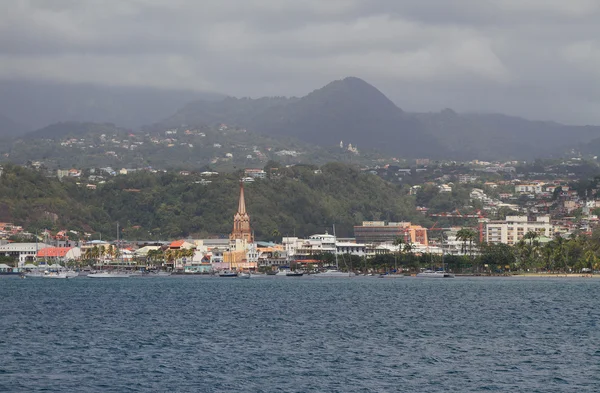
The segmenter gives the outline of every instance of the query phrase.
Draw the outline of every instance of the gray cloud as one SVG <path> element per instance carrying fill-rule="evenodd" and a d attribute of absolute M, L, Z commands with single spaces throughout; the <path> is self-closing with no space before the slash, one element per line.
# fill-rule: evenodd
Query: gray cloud
<path fill-rule="evenodd" d="M 207 1 L 161 0 L 6 0 L 0 3 L 0 79 L 38 79 L 118 85 L 141 85 L 218 91 L 239 96 L 302 95 L 332 80 L 351 75 L 361 77 L 377 86 L 405 110 L 433 111 L 448 107 L 461 111 L 492 111 L 579 124 L 600 122 L 600 3 L 596 0 L 303 0 L 221 0 Z"/>

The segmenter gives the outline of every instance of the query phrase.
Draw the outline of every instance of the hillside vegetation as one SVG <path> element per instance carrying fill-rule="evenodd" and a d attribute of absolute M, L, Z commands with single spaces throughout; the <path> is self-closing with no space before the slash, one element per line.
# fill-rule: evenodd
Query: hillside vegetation
<path fill-rule="evenodd" d="M 162 239 L 191 236 L 226 236 L 231 230 L 233 215 L 237 209 L 240 173 L 217 176 L 208 184 L 199 184 L 196 176 L 181 176 L 170 173 L 141 172 L 126 176 L 118 176 L 92 191 L 67 179 L 62 182 L 42 176 L 39 172 L 8 165 L 0 179 L 0 221 L 11 221 L 33 231 L 45 228 L 71 229 L 103 233 L 103 238 L 115 236 L 116 222 L 120 222 L 126 239 Z M 256 239 L 271 239 L 283 235 L 304 236 L 329 230 L 335 222 L 339 236 L 352 236 L 354 225 L 366 220 L 415 221 L 425 220 L 416 212 L 414 201 L 398 186 L 394 186 L 373 175 L 363 173 L 349 165 L 334 163 L 322 166 L 319 173 L 314 166 L 298 166 L 280 169 L 277 178 L 260 180 L 246 185 L 246 201 Z"/>

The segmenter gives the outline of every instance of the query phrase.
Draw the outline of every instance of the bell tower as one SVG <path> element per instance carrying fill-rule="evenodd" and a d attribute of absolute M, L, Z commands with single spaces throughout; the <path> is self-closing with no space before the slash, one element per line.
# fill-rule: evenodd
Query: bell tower
<path fill-rule="evenodd" d="M 229 240 L 243 240 L 247 243 L 253 243 L 252 232 L 250 226 L 250 218 L 246 211 L 246 207 L 245 203 L 243 182 L 240 182 L 240 194 L 238 207 L 238 211 L 234 216 L 233 229 L 230 235 Z"/>

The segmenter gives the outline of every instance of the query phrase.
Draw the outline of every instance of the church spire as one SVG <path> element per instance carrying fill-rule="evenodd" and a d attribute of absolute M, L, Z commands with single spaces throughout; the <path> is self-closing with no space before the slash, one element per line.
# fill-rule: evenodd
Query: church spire
<path fill-rule="evenodd" d="M 250 227 L 250 218 L 246 210 L 243 182 L 240 182 L 240 195 L 239 199 L 238 210 L 234 216 L 232 233 L 230 235 L 230 240 L 243 240 L 250 244 L 253 240 L 252 231 Z"/>
<path fill-rule="evenodd" d="M 238 210 L 238 214 L 243 215 L 247 214 L 246 213 L 246 210 L 244 194 L 244 188 L 243 183 L 244 182 L 240 181 L 240 193 Z"/>

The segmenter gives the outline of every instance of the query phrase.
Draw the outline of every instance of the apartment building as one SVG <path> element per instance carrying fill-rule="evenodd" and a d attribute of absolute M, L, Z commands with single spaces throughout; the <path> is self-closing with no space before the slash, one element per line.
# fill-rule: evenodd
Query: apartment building
<path fill-rule="evenodd" d="M 516 244 L 526 233 L 531 231 L 536 232 L 539 236 L 552 237 L 554 233 L 554 228 L 550 221 L 550 216 L 540 216 L 535 218 L 535 220 L 529 220 L 527 216 L 507 216 L 505 220 L 493 221 L 486 222 L 485 240 L 489 243 L 502 243 L 510 245 Z"/>

